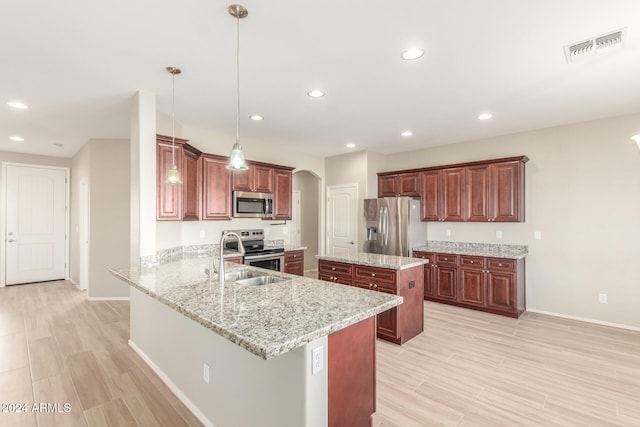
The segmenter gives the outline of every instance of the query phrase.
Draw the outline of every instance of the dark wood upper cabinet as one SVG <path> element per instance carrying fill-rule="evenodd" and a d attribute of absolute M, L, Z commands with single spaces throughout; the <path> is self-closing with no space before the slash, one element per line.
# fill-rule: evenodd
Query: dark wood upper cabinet
<path fill-rule="evenodd" d="M 290 220 L 292 212 L 292 171 L 289 169 L 274 169 L 274 205 L 273 212 L 274 214 L 273 219 L 282 220 Z"/>
<path fill-rule="evenodd" d="M 422 221 L 464 221 L 464 168 L 451 168 L 440 170 L 428 171 L 420 173 L 420 177 L 422 192 Z"/>
<path fill-rule="evenodd" d="M 379 175 L 378 178 L 378 197 L 414 196 L 419 198 L 420 194 L 420 178 L 418 173 L 401 173 L 403 174 Z"/>
<path fill-rule="evenodd" d="M 524 161 L 514 160 L 515 161 L 497 162 L 492 164 L 467 167 L 466 187 L 467 195 L 467 221 L 512 222 L 524 221 L 524 182 L 522 178 L 524 174 Z"/>
<path fill-rule="evenodd" d="M 269 193 L 274 193 L 274 171 L 273 167 L 256 164 L 249 163 L 249 169 L 244 171 L 233 171 L 233 183 L 232 185 L 233 191 L 247 191 Z"/>
<path fill-rule="evenodd" d="M 226 167 L 228 161 L 227 157 L 204 154 L 200 157 L 202 176 L 202 220 L 230 220 L 232 215 L 231 196 L 231 172 Z"/>
<path fill-rule="evenodd" d="M 526 156 L 489 160 L 392 172 L 378 173 L 378 197 L 400 195 L 400 177 L 407 177 L 404 190 L 411 196 L 416 189 L 422 200 L 421 217 L 422 221 L 519 222 L 523 222 L 525 213 L 524 206 L 524 167 L 528 159 Z M 417 175 L 417 182 L 413 184 L 410 177 Z"/>
<path fill-rule="evenodd" d="M 200 181 L 200 174 L 199 161 L 200 151 L 187 144 L 187 140 L 175 138 L 175 154 L 173 148 L 172 137 L 156 135 L 157 157 L 156 171 L 157 175 L 157 220 L 164 221 L 198 220 L 200 209 L 199 201 Z M 168 172 L 174 161 L 174 156 L 183 184 L 179 185 L 165 183 Z"/>

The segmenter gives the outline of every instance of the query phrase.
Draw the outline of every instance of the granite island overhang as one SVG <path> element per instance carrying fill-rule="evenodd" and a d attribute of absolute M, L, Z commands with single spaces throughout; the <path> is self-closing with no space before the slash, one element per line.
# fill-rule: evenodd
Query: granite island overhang
<path fill-rule="evenodd" d="M 362 347 L 375 358 L 375 315 L 402 304 L 402 298 L 334 284 L 318 280 L 225 262 L 226 271 L 251 270 L 283 279 L 279 282 L 258 286 L 244 286 L 228 280 L 221 289 L 216 281 L 211 285 L 204 271 L 209 262 L 209 258 L 190 258 L 146 268 L 136 267 L 110 270 L 114 275 L 131 285 L 131 328 L 130 345 L 155 371 L 205 425 L 263 425 L 328 426 L 331 381 L 327 373 L 329 365 L 336 371 L 342 368 L 331 365 L 331 337 L 354 333 L 353 338 L 333 341 L 355 346 L 361 336 L 372 336 Z M 312 370 L 314 356 L 320 351 L 323 368 Z M 210 372 L 209 383 L 203 378 L 203 369 Z M 375 388 L 375 363 L 371 374 Z M 250 405 L 255 410 L 245 411 L 246 405 Z M 375 407 L 374 393 L 371 413 Z"/>

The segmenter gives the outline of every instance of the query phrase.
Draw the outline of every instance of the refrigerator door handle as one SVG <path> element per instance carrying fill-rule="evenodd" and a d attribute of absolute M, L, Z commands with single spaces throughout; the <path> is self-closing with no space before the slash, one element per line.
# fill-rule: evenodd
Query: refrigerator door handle
<path fill-rule="evenodd" d="M 383 218 L 383 245 L 387 246 L 388 242 L 388 227 L 389 215 L 388 208 L 384 207 Z"/>
<path fill-rule="evenodd" d="M 382 245 L 383 243 L 383 207 L 380 207 L 378 211 L 378 230 L 377 237 L 378 243 Z"/>

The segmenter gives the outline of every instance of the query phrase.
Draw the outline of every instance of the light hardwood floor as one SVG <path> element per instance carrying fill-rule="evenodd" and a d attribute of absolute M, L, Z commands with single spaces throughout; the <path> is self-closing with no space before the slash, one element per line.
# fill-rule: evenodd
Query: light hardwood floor
<path fill-rule="evenodd" d="M 517 320 L 434 303 L 425 302 L 425 332 L 401 347 L 377 341 L 377 412 L 374 416 L 374 427 L 411 426 L 640 426 L 640 333 L 528 313 Z M 0 288 L 0 403 L 45 403 L 71 404 L 70 413 L 0 413 L 0 426 L 36 426 L 75 425 L 108 426 L 197 426 L 199 422 L 127 345 L 129 326 L 128 302 L 87 302 L 85 295 L 67 281 Z"/>

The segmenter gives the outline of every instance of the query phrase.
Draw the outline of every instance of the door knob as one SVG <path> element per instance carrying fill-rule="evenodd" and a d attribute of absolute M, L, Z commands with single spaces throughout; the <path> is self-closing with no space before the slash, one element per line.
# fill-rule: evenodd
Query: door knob
<path fill-rule="evenodd" d="M 14 242 L 14 239 L 8 239 L 7 242 L 10 243 Z"/>
<path fill-rule="evenodd" d="M 350 241 L 347 243 L 353 245 L 354 243 L 354 241 Z"/>

